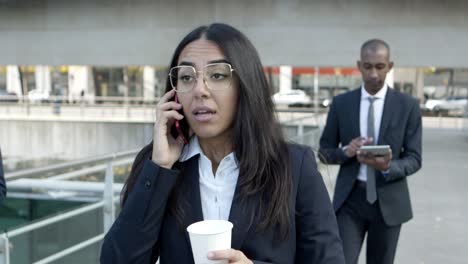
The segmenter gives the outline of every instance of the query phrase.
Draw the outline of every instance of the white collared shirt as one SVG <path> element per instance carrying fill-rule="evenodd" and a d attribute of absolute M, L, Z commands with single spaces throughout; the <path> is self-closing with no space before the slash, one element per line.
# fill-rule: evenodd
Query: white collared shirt
<path fill-rule="evenodd" d="M 228 220 L 239 173 L 238 161 L 235 156 L 234 152 L 232 152 L 222 159 L 218 167 L 215 175 L 213 175 L 212 164 L 208 157 L 204 155 L 203 151 L 201 148 L 197 137 L 193 136 L 191 139 L 189 144 L 185 146 L 179 159 L 179 161 L 185 161 L 198 154 L 200 154 L 198 159 L 199 169 L 199 181 L 201 202 L 204 220 Z"/>
<path fill-rule="evenodd" d="M 373 97 L 378 98 L 373 102 L 374 112 L 374 129 L 375 127 L 374 136 L 374 140 L 373 144 L 377 145 L 378 143 L 377 141 L 379 137 L 380 127 L 382 118 L 385 99 L 386 94 L 389 87 L 385 84 L 379 92 L 373 96 L 370 95 L 365 89 L 362 83 L 361 90 L 360 113 L 360 133 L 362 137 L 367 137 L 367 126 L 368 110 L 370 103 L 368 98 Z M 367 181 L 367 165 L 361 164 L 359 169 L 358 180 L 363 181 Z"/>

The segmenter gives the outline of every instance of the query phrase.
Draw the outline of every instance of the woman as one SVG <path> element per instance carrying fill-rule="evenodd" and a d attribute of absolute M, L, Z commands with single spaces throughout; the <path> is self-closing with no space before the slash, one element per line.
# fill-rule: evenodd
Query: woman
<path fill-rule="evenodd" d="M 213 24 L 195 29 L 184 38 L 176 49 L 171 62 L 165 94 L 158 102 L 153 143 L 145 147 L 137 156 L 123 193 L 123 206 L 122 211 L 104 240 L 101 257 L 101 263 L 153 263 L 159 258 L 161 263 L 194 263 L 186 227 L 194 222 L 210 219 L 230 220 L 234 226 L 232 233 L 232 249 L 210 252 L 208 258 L 215 260 L 227 260 L 231 263 L 344 263 L 341 243 L 333 210 L 311 150 L 305 147 L 286 143 L 279 124 L 276 120 L 269 89 L 258 54 L 248 39 L 233 27 L 223 24 Z"/>

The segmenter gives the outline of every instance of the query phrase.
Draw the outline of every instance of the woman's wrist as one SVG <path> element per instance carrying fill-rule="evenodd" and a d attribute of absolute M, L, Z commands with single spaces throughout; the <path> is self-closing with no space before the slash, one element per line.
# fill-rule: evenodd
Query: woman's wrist
<path fill-rule="evenodd" d="M 159 160 L 156 158 L 152 158 L 151 160 L 157 165 L 162 168 L 169 169 L 171 169 L 174 163 L 175 162 L 170 162 L 166 161 L 166 162 Z"/>

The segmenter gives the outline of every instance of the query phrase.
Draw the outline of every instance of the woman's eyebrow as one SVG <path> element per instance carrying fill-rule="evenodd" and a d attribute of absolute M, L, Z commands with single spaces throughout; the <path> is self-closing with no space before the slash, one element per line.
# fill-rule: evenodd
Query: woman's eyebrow
<path fill-rule="evenodd" d="M 183 61 L 178 64 L 180 66 L 195 66 L 195 64 L 191 62 Z"/>
<path fill-rule="evenodd" d="M 225 59 L 217 59 L 219 60 L 214 60 L 208 61 L 208 64 L 221 63 L 226 63 L 230 64 L 230 62 Z M 177 65 L 182 66 L 191 66 L 195 67 L 195 64 L 192 62 L 186 61 L 182 61 Z"/>
<path fill-rule="evenodd" d="M 225 59 L 220 59 L 218 60 L 213 60 L 208 62 L 209 64 L 216 63 L 226 63 L 230 64 L 230 62 Z"/>

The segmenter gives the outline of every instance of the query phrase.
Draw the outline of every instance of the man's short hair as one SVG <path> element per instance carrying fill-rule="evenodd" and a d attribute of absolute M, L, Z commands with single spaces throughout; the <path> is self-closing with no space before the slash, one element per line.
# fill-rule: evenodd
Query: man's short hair
<path fill-rule="evenodd" d="M 388 44 L 384 41 L 380 39 L 370 39 L 363 43 L 361 47 L 361 56 L 365 50 L 367 50 L 375 52 L 380 48 L 384 47 L 388 51 L 388 55 L 390 58 L 390 48 Z"/>

